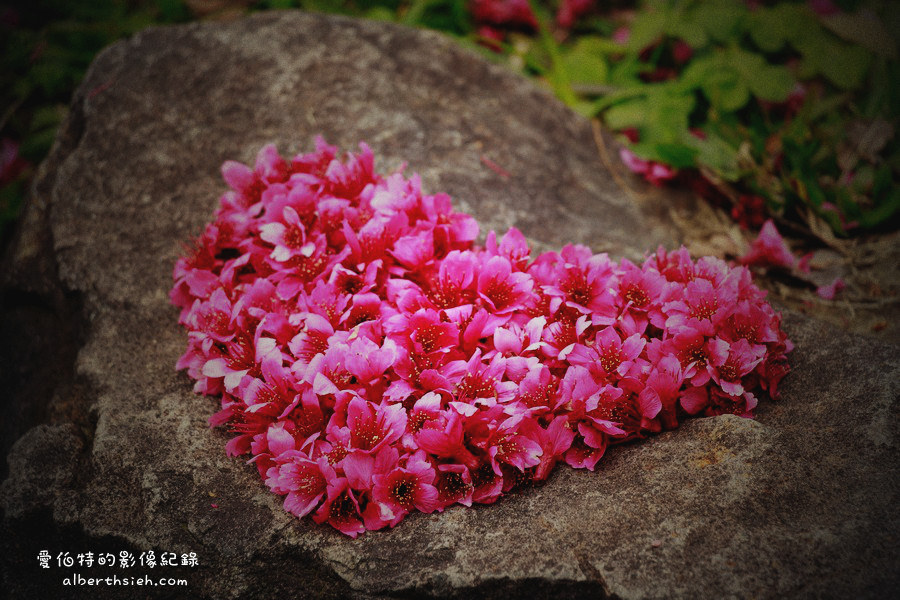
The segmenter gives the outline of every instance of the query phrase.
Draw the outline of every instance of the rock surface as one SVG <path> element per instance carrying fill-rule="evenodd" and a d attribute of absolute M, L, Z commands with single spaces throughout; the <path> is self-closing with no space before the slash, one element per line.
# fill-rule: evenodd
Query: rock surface
<path fill-rule="evenodd" d="M 594 473 L 560 467 L 545 485 L 508 496 L 493 506 L 408 517 L 398 528 L 352 539 L 284 512 L 250 466 L 224 456 L 225 435 L 205 425 L 217 402 L 193 395 L 187 375 L 173 371 L 186 340 L 167 297 L 173 263 L 187 240 L 209 219 L 224 187 L 217 168 L 227 158 L 251 161 L 258 147 L 273 140 L 285 154 L 311 149 L 315 133 L 346 149 L 368 140 L 385 171 L 408 161 L 429 192 L 446 191 L 487 230 L 518 226 L 540 250 L 573 241 L 634 259 L 661 242 L 671 248 L 680 240 L 654 206 L 629 201 L 599 161 L 589 125 L 540 90 L 437 35 L 380 24 L 292 13 L 268 13 L 232 23 L 149 30 L 100 54 L 74 99 L 70 117 L 36 185 L 24 223 L 3 271 L 5 359 L 27 358 L 10 379 L 3 409 L 19 417 L 3 425 L 9 439 L 8 476 L 1 486 L 3 587 L 12 597 L 405 598 L 888 597 L 900 586 L 897 440 L 898 347 L 842 333 L 807 317 L 787 315 L 786 328 L 797 345 L 781 403 L 762 403 L 757 421 L 723 417 L 690 421 L 677 431 L 611 450 Z M 66 568 L 55 566 L 58 553 L 141 551 L 197 553 L 199 567 Z M 76 571 L 86 578 L 116 575 L 185 577 L 188 588 L 64 587 L 61 580 Z M 21 339 L 31 310 L 42 336 Z M 52 569 L 40 570 L 36 557 L 41 549 L 52 554 Z"/>

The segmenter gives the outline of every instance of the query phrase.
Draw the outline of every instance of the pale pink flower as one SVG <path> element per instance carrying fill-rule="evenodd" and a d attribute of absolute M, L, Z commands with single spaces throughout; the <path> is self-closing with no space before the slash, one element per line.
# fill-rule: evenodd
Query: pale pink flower
<path fill-rule="evenodd" d="M 829 284 L 817 287 L 816 293 L 822 298 L 828 300 L 833 300 L 839 292 L 846 288 L 846 284 L 841 277 L 837 277 Z"/>

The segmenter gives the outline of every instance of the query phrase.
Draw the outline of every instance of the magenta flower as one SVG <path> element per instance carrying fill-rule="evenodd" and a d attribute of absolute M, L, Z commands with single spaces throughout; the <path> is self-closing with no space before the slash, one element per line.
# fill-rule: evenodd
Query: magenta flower
<path fill-rule="evenodd" d="M 573 26 L 577 20 L 592 10 L 595 5 L 595 0 L 563 0 L 559 6 L 556 16 L 557 23 L 562 27 L 567 29 Z"/>
<path fill-rule="evenodd" d="M 656 186 L 661 186 L 666 181 L 671 179 L 677 175 L 677 170 L 658 162 L 649 160 L 641 159 L 630 150 L 624 147 L 620 149 L 620 157 L 625 166 L 635 173 L 641 175 L 648 181 Z"/>
<path fill-rule="evenodd" d="M 390 444 L 400 438 L 406 429 L 407 415 L 402 405 L 380 405 L 376 406 L 370 402 L 359 397 L 354 397 L 350 402 L 347 408 L 347 426 L 349 430 L 349 440 L 352 448 L 368 452 L 373 452 L 385 445 Z"/>
<path fill-rule="evenodd" d="M 260 227 L 260 239 L 274 245 L 270 257 L 279 262 L 284 262 L 296 256 L 310 257 L 316 251 L 316 246 L 312 241 L 307 241 L 306 230 L 295 209 L 287 205 L 283 210 L 281 221 L 270 222 Z"/>
<path fill-rule="evenodd" d="M 438 465 L 438 474 L 434 484 L 438 492 L 437 504 L 438 511 L 452 504 L 457 503 L 467 506 L 472 506 L 474 487 L 470 473 L 466 466 L 458 464 L 447 463 Z"/>
<path fill-rule="evenodd" d="M 284 161 L 270 145 L 261 151 L 253 168 L 226 162 L 222 172 L 232 189 L 223 195 L 216 218 L 175 266 L 171 301 L 181 309 L 179 320 L 188 330 L 186 351 L 176 365 L 194 379 L 196 393 L 220 396 L 220 409 L 208 421 L 231 432 L 226 453 L 248 456 L 272 492 L 283 496 L 286 511 L 331 525 L 348 536 L 397 524 L 411 511 L 437 512 L 453 504 L 491 503 L 524 482 L 545 479 L 557 463 L 594 470 L 608 446 L 675 427 L 685 415 L 752 414 L 760 390 L 776 398 L 792 346 L 748 270 L 714 258 L 692 259 L 686 250 L 659 250 L 638 266 L 574 244 L 533 258 L 523 233 L 513 228 L 500 239 L 489 231 L 483 248 L 474 244 L 479 228 L 471 215 L 454 212 L 448 195 L 423 195 L 419 177 L 375 174 L 373 153 L 363 144 L 359 153 L 339 157 L 336 149 L 318 138 L 315 152 Z M 779 251 L 770 230 L 765 227 L 760 255 Z"/>
<path fill-rule="evenodd" d="M 539 464 L 544 450 L 535 437 L 534 428 L 525 426 L 531 421 L 524 415 L 516 415 L 504 420 L 487 441 L 488 453 L 494 466 L 494 473 L 501 474 L 498 463 L 501 462 L 514 467 L 521 471 Z"/>
<path fill-rule="evenodd" d="M 490 256 L 502 256 L 508 259 L 512 266 L 517 270 L 525 270 L 530 254 L 530 248 L 523 234 L 517 228 L 510 228 L 498 244 L 496 234 L 492 231 L 488 233 L 485 243 L 485 247 L 486 253 Z"/>
<path fill-rule="evenodd" d="M 772 267 L 784 268 L 789 270 L 793 268 L 796 263 L 796 259 L 775 226 L 773 221 L 769 219 L 763 225 L 758 236 L 752 243 L 749 252 L 740 258 L 741 263 L 749 266 Z"/>
<path fill-rule="evenodd" d="M 316 523 L 328 523 L 343 533 L 353 538 L 365 531 L 358 501 L 350 487 L 346 478 L 340 477 L 335 477 L 328 482 L 325 500 L 314 514 L 313 518 Z"/>
<path fill-rule="evenodd" d="M 816 293 L 822 298 L 828 300 L 832 300 L 836 297 L 838 293 L 845 289 L 846 284 L 842 278 L 838 277 L 829 284 L 817 287 Z"/>
<path fill-rule="evenodd" d="M 392 525 L 397 523 L 407 514 L 414 509 L 423 512 L 432 512 L 438 507 L 438 491 L 434 486 L 435 472 L 431 465 L 426 459 L 424 451 L 419 451 L 409 457 L 404 467 L 397 467 L 387 474 L 374 476 L 374 486 L 372 492 L 373 500 L 383 506 L 388 508 L 393 516 Z"/>
<path fill-rule="evenodd" d="M 299 517 L 303 517 L 313 511 L 326 493 L 328 486 L 328 482 L 336 478 L 334 470 L 325 458 L 321 458 L 317 461 L 313 461 L 295 452 L 288 460 L 276 466 L 271 467 L 266 473 L 266 485 L 276 494 L 285 495 L 284 509 Z"/>
<path fill-rule="evenodd" d="M 473 16 L 477 22 L 487 23 L 504 26 L 527 26 L 533 28 L 537 28 L 537 22 L 531 10 L 528 0 L 471 0 L 470 5 Z"/>
<path fill-rule="evenodd" d="M 587 367 L 600 377 L 620 376 L 624 377 L 636 366 L 635 361 L 642 353 L 646 342 L 641 335 L 636 333 L 623 340 L 613 327 L 607 327 L 598 331 L 590 346 L 577 343 L 569 356 L 569 363 Z"/>
<path fill-rule="evenodd" d="M 730 344 L 719 337 L 709 341 L 711 363 L 707 363 L 707 369 L 711 377 L 721 388 L 724 392 L 732 396 L 742 395 L 745 391 L 741 382 L 765 357 L 766 349 L 765 345 L 751 345 L 746 339 L 741 339 L 734 343 Z"/>
<path fill-rule="evenodd" d="M 481 266 L 477 287 L 479 297 L 484 301 L 489 311 L 495 314 L 502 315 L 521 309 L 533 286 L 533 281 L 527 273 L 521 272 L 512 272 L 512 266 L 507 258 L 499 256 L 494 256 Z"/>
<path fill-rule="evenodd" d="M 412 350 L 418 353 L 428 354 L 435 353 L 445 353 L 459 344 L 459 330 L 456 324 L 442 319 L 440 314 L 436 311 L 428 309 L 420 309 L 410 316 L 405 332 L 409 337 L 412 343 Z"/>

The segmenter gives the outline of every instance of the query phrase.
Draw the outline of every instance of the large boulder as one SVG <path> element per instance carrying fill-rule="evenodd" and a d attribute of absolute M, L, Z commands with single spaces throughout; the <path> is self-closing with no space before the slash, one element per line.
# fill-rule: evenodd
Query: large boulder
<path fill-rule="evenodd" d="M 398 528 L 353 539 L 286 513 L 249 464 L 224 456 L 225 434 L 206 426 L 217 401 L 193 395 L 189 378 L 173 369 L 187 339 L 167 298 L 173 262 L 210 217 L 224 188 L 218 167 L 226 158 L 250 162 L 259 146 L 274 141 L 284 153 L 310 150 L 316 133 L 346 149 L 363 139 L 372 146 L 384 172 L 407 161 L 430 192 L 446 191 L 487 230 L 518 226 L 540 251 L 575 241 L 634 260 L 661 243 L 671 248 L 681 240 L 657 207 L 627 197 L 600 162 L 590 126 L 533 85 L 436 34 L 369 22 L 278 11 L 228 23 L 148 30 L 101 53 L 75 95 L 69 117 L 36 185 L 23 224 L 4 266 L 4 358 L 16 371 L 6 370 L 4 433 L 12 446 L 1 491 L 3 586 L 14 597 L 407 598 L 887 597 L 900 583 L 897 495 L 898 347 L 843 333 L 808 317 L 787 314 L 785 327 L 797 345 L 781 402 L 761 404 L 756 421 L 730 416 L 693 420 L 674 432 L 611 450 L 594 473 L 562 467 L 542 486 L 517 492 L 493 505 L 408 517 Z M 196 553 L 199 566 L 59 567 L 60 554 L 131 552 L 135 559 L 146 551 Z M 84 577 L 184 577 L 188 588 L 70 587 L 62 581 L 76 573 Z M 41 569 L 36 556 L 44 549 L 51 555 L 50 569 Z"/>

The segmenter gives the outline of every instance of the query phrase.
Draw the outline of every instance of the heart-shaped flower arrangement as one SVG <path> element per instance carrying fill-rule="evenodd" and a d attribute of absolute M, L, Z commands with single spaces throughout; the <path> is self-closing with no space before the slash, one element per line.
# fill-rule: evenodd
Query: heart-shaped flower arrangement
<path fill-rule="evenodd" d="M 180 321 L 189 331 L 188 349 L 177 365 L 196 380 L 195 392 L 220 396 L 222 408 L 209 421 L 236 434 L 227 445 L 229 455 L 250 454 L 268 488 L 285 497 L 285 510 L 330 524 L 349 536 L 399 523 L 410 511 L 438 512 L 453 504 L 490 503 L 522 482 L 544 480 L 558 461 L 593 470 L 607 446 L 675 427 L 685 415 L 752 414 L 760 387 L 772 397 L 788 369 L 785 354 L 791 347 L 774 312 L 745 269 L 711 257 L 692 260 L 686 250 L 655 252 L 639 266 L 573 245 L 532 258 L 524 236 L 513 228 L 499 240 L 491 231 L 483 248 L 473 245 L 479 231 L 473 216 L 453 212 L 448 195 L 422 195 L 418 176 L 376 175 L 370 149 L 342 158 L 320 139 L 315 152 L 285 161 L 271 145 L 260 150 L 254 170 L 229 160 L 222 169 L 230 190 L 194 249 L 176 264 L 171 300 L 182 309 Z"/>

